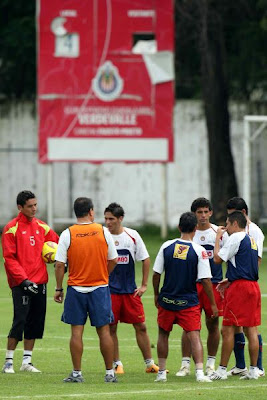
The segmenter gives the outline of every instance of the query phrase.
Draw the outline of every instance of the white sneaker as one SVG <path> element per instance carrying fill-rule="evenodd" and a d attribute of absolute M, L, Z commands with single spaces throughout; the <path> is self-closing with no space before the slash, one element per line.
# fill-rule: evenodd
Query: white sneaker
<path fill-rule="evenodd" d="M 243 369 L 237 367 L 233 367 L 230 371 L 227 372 L 227 376 L 231 376 L 238 375 L 242 376 L 247 374 L 248 373 L 248 369 L 246 367 Z"/>
<path fill-rule="evenodd" d="M 199 382 L 210 382 L 208 383 L 212 382 L 212 381 L 209 376 L 208 376 L 202 375 L 204 376 L 196 376 L 196 381 Z"/>
<path fill-rule="evenodd" d="M 41 371 L 36 368 L 30 363 L 28 364 L 22 364 L 21 369 L 20 367 L 20 371 L 23 371 L 37 373 L 41 373 Z"/>
<path fill-rule="evenodd" d="M 190 375 L 190 367 L 186 366 L 182 366 L 178 372 L 177 371 L 176 376 L 180 377 L 184 377 L 188 375 Z"/>
<path fill-rule="evenodd" d="M 156 379 L 155 378 L 154 382 L 167 382 L 166 374 L 159 374 L 158 372 Z"/>
<path fill-rule="evenodd" d="M 259 369 L 258 367 L 258 377 L 264 377 L 265 375 L 265 370 L 263 369 Z"/>
<path fill-rule="evenodd" d="M 205 371 L 207 376 L 209 376 L 215 371 L 215 367 L 213 366 L 206 366 L 206 370 Z"/>
<path fill-rule="evenodd" d="M 2 369 L 2 373 L 15 373 L 15 372 L 13 368 L 13 364 L 9 362 L 5 362 L 5 363 Z"/>
<path fill-rule="evenodd" d="M 226 380 L 227 378 L 227 373 L 223 374 L 217 370 L 215 371 L 208 377 L 211 381 L 218 380 Z"/>
<path fill-rule="evenodd" d="M 257 370 L 253 373 L 250 371 L 246 374 L 240 377 L 240 380 L 247 380 L 258 379 L 259 375 L 258 376 L 258 372 Z"/>

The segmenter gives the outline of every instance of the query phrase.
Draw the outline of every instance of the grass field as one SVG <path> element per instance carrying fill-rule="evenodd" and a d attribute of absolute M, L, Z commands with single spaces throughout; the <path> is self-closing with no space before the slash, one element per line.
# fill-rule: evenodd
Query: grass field
<path fill-rule="evenodd" d="M 120 343 L 120 351 L 125 371 L 124 375 L 118 377 L 119 384 L 104 384 L 103 380 L 105 372 L 103 361 L 99 349 L 97 336 L 95 330 L 87 322 L 84 338 L 83 374 L 86 382 L 82 384 L 65 384 L 61 380 L 68 375 L 72 368 L 69 350 L 70 327 L 60 321 L 62 306 L 53 302 L 53 297 L 55 282 L 53 266 L 49 264 L 48 304 L 46 324 L 44 339 L 36 342 L 33 358 L 34 365 L 41 370 L 43 374 L 31 374 L 19 371 L 22 358 L 22 344 L 20 343 L 15 353 L 14 363 L 15 375 L 0 374 L 0 399 L 113 399 L 117 397 L 121 399 L 151 399 L 158 396 L 162 399 L 176 399 L 180 398 L 184 400 L 193 398 L 208 399 L 212 396 L 212 400 L 222 399 L 226 400 L 235 398 L 244 400 L 254 398 L 258 400 L 266 400 L 267 386 L 267 378 L 263 377 L 255 381 L 241 381 L 236 377 L 232 377 L 227 380 L 201 384 L 196 382 L 192 367 L 190 377 L 178 378 L 174 375 L 180 366 L 181 359 L 180 340 L 182 331 L 180 327 L 176 326 L 170 336 L 169 357 L 166 365 L 170 371 L 167 383 L 154 383 L 155 375 L 144 373 L 144 366 L 139 348 L 137 347 L 132 326 L 121 324 L 118 331 Z M 11 293 L 7 283 L 0 249 L 0 364 L 5 361 L 6 337 L 11 326 L 12 316 L 12 302 Z M 156 346 L 157 336 L 156 310 L 153 303 L 151 273 L 148 289 L 143 299 L 146 315 L 146 321 L 152 345 L 153 356 L 157 362 Z M 267 369 L 267 276 L 267 256 L 265 255 L 261 267 L 260 282 L 262 293 L 262 324 L 261 331 L 264 343 L 263 350 L 264 364 Z M 153 262 L 162 241 L 157 230 L 142 233 Z M 206 330 L 203 324 L 202 334 L 204 349 L 204 360 L 206 357 Z M 140 265 L 136 266 L 137 284 L 140 284 Z M 232 358 L 228 367 L 235 365 Z M 215 364 L 218 365 L 220 350 Z M 170 238 L 176 237 L 171 234 Z M 246 356 L 248 361 L 247 347 Z"/>

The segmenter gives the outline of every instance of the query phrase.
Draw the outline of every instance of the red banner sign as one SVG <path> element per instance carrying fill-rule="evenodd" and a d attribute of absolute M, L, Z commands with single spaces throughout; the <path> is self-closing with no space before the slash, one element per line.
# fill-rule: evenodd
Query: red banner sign
<path fill-rule="evenodd" d="M 102 162 L 106 161 L 147 162 L 167 162 L 173 160 L 173 132 L 172 121 L 174 100 L 173 43 L 174 30 L 173 23 L 173 0 L 167 0 L 82 0 L 39 0 L 38 21 L 38 94 L 39 128 L 39 161 L 43 163 L 55 161 L 79 161 Z"/>

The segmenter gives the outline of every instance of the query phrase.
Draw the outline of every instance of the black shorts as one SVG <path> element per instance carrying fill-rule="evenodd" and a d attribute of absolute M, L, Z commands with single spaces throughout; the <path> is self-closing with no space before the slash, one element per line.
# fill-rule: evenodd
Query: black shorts
<path fill-rule="evenodd" d="M 10 338 L 14 338 L 20 341 L 24 338 L 29 340 L 34 339 L 41 339 L 43 336 L 45 320 L 46 310 L 46 303 L 47 295 L 46 284 L 39 284 L 38 287 L 38 294 L 29 295 L 25 295 L 25 291 L 18 286 L 12 288 L 13 305 L 13 309 L 14 313 L 12 326 L 8 336 Z"/>

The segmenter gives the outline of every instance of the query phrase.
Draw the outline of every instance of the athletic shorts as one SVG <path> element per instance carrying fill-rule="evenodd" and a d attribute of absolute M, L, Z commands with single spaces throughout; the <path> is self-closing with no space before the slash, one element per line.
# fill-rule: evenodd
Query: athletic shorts
<path fill-rule="evenodd" d="M 25 291 L 21 287 L 17 286 L 12 288 L 13 308 L 14 311 L 12 327 L 8 335 L 9 338 L 14 338 L 21 342 L 23 338 L 28 340 L 35 339 L 41 339 L 43 336 L 45 320 L 46 310 L 46 298 L 47 300 L 46 284 L 38 284 L 38 294 L 25 295 Z"/>
<path fill-rule="evenodd" d="M 114 324 L 118 323 L 118 321 L 125 323 L 132 324 L 141 323 L 145 322 L 145 318 L 143 305 L 141 299 L 138 295 L 134 297 L 134 293 L 130 294 L 111 294 L 112 305 L 112 309 L 114 316 Z"/>
<path fill-rule="evenodd" d="M 225 291 L 225 300 L 224 304 L 223 325 L 226 326 L 235 326 L 250 327 L 259 326 L 261 323 L 261 295 L 259 286 L 258 282 L 254 281 L 242 280 L 237 280 L 232 282 L 230 286 Z"/>
<path fill-rule="evenodd" d="M 208 296 L 207 295 L 202 284 L 203 283 L 197 283 L 197 289 L 198 295 L 201 311 L 204 310 L 205 313 L 208 318 L 211 318 L 212 314 L 213 314 Z M 218 309 L 219 315 L 219 316 L 223 316 L 223 305 L 224 301 L 221 296 L 219 292 L 216 289 L 216 285 L 217 287 L 218 283 L 212 283 L 213 291 L 216 304 Z"/>
<path fill-rule="evenodd" d="M 199 305 L 191 307 L 179 311 L 175 311 L 167 310 L 160 306 L 158 308 L 158 317 L 157 321 L 159 327 L 168 332 L 171 332 L 174 324 L 177 324 L 183 328 L 186 332 L 195 331 L 200 331 L 201 327 L 201 313 L 200 306 Z"/>
<path fill-rule="evenodd" d="M 65 323 L 73 325 L 85 325 L 88 316 L 92 326 L 99 327 L 109 324 L 114 321 L 113 315 L 111 307 L 111 300 L 109 287 L 101 287 L 94 290 L 88 293 L 82 293 L 77 291 L 70 286 L 67 289 L 66 296 L 64 304 L 64 310 L 61 319 Z"/>

